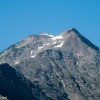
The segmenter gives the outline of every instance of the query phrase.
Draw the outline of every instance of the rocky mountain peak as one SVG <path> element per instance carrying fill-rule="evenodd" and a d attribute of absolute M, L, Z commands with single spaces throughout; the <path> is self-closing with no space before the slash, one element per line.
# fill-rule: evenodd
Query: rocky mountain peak
<path fill-rule="evenodd" d="M 63 36 L 63 34 L 66 35 L 73 33 L 77 35 L 78 34 L 79 34 L 78 30 L 74 28 L 69 28 L 71 29 L 68 29 L 61 33 Z"/>
<path fill-rule="evenodd" d="M 78 33 L 79 33 L 77 29 L 76 28 L 72 28 L 67 30 L 69 32 L 67 33 L 73 32 L 77 34 Z"/>
<path fill-rule="evenodd" d="M 81 44 L 79 43 L 83 44 L 82 43 L 90 47 L 91 48 L 96 49 L 94 50 L 98 50 L 100 49 L 96 46 L 86 38 L 82 35 L 81 35 L 77 29 L 73 28 L 69 29 L 61 33 L 61 35 L 66 39 L 64 40 L 73 44 L 78 44 L 76 43 Z"/>
<path fill-rule="evenodd" d="M 78 32 L 74 27 L 70 29 L 63 32 L 60 35 L 56 36 L 50 35 L 46 33 L 44 33 L 37 35 L 33 35 L 25 38 L 21 41 L 11 46 L 0 53 L 0 64 L 7 63 L 11 66 L 5 65 L 1 65 L 0 70 L 0 78 L 1 76 L 0 83 L 0 95 L 7 96 L 6 91 L 10 92 L 10 90 L 13 90 L 12 86 L 16 91 L 21 93 L 23 97 L 28 97 L 26 94 L 33 94 L 30 96 L 35 97 L 35 100 L 100 100 L 100 52 L 98 47 L 93 44 L 87 39 Z M 25 80 L 23 80 L 18 76 L 17 77 L 17 73 L 21 74 Z M 15 76 L 16 77 L 20 80 L 16 84 Z M 22 89 L 16 89 L 16 85 L 18 87 L 22 87 Z M 24 90 L 23 83 L 26 88 Z M 5 77 L 8 80 L 5 82 Z M 9 89 L 8 82 L 9 84 L 11 89 Z M 2 90 L 4 94 L 5 92 L 5 95 L 2 94 Z M 28 84 L 24 84 L 25 81 Z M 7 68 L 9 69 L 7 73 Z M 8 77 L 9 73 L 11 75 Z M 6 87 L 6 89 L 1 87 Z M 14 93 L 15 97 L 17 96 Z M 7 81 L 7 84 L 3 84 L 6 83 Z M 22 80 L 21 82 L 20 79 Z M 26 92 L 25 96 L 24 95 Z"/>

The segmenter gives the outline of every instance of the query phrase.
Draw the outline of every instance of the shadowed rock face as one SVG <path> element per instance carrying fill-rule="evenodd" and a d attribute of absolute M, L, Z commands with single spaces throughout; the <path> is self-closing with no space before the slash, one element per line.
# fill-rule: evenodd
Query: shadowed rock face
<path fill-rule="evenodd" d="M 7 63 L 11 66 L 8 67 L 11 68 L 15 71 L 14 73 L 18 72 L 18 78 L 16 74 L 13 78 L 16 80 L 21 80 L 20 82 L 15 81 L 15 85 L 14 87 L 18 86 L 22 87 L 23 91 L 27 91 L 24 89 L 29 89 L 28 92 L 35 100 L 100 100 L 100 52 L 98 47 L 93 44 L 87 39 L 80 34 L 75 28 L 73 28 L 63 32 L 58 36 L 54 36 L 43 33 L 39 35 L 32 35 L 15 44 L 1 52 L 0 57 L 0 63 Z M 21 92 L 21 94 L 24 99 L 24 92 Z M 0 91 L 1 95 L 5 96 L 9 96 L 1 94 L 4 92 Z M 21 85 L 17 83 L 22 83 L 25 85 Z M 29 86 L 26 84 L 28 79 L 28 82 Z M 21 74 L 24 78 L 22 81 L 22 79 Z M 10 88 L 6 87 L 7 91 L 8 90 Z M 10 79 L 10 77 L 7 78 Z M 32 98 L 29 99 L 32 100 Z M 6 71 L 5 69 L 4 72 Z M 13 87 L 12 90 L 13 92 Z"/>
<path fill-rule="evenodd" d="M 0 94 L 1 94 L 8 97 L 10 100 L 18 100 L 18 99 L 22 100 L 20 99 L 25 100 L 23 99 L 27 100 L 28 98 L 32 99 L 33 98 L 34 100 L 34 97 L 32 97 L 32 93 L 30 87 L 29 89 L 26 83 L 25 84 L 23 79 L 23 82 L 21 76 L 18 75 L 18 73 L 16 73 L 16 71 L 8 65 L 6 64 L 3 65 L 0 65 Z M 26 95 L 27 93 L 27 97 Z"/>
<path fill-rule="evenodd" d="M 33 84 L 28 80 L 23 77 L 25 76 L 23 76 L 17 72 L 12 67 L 7 64 L 2 64 L 4 65 L 0 65 L 0 93 L 2 96 L 2 98 L 5 98 L 7 97 L 9 100 L 40 100 L 40 98 L 50 100 L 52 100 L 43 94 L 39 88 L 38 84 L 34 84 L 33 82 Z M 5 97 L 3 97 L 4 95 Z M 2 99 L 4 100 L 6 99 Z"/>

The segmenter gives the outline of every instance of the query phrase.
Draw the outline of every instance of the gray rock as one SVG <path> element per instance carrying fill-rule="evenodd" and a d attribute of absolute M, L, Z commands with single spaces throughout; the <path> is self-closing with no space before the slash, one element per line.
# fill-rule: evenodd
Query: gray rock
<path fill-rule="evenodd" d="M 100 100 L 100 51 L 98 47 L 93 44 L 87 39 L 80 34 L 75 28 L 73 28 L 63 32 L 58 36 L 54 36 L 42 33 L 43 34 L 38 35 L 34 35 L 30 36 L 15 44 L 6 49 L 2 52 L 0 54 L 0 63 L 7 63 L 11 66 L 33 84 L 37 85 L 41 91 L 47 98 L 44 99 L 45 98 L 40 97 L 39 100 L 47 100 L 48 97 L 49 98 L 53 100 Z M 32 92 L 34 93 L 34 88 Z"/>

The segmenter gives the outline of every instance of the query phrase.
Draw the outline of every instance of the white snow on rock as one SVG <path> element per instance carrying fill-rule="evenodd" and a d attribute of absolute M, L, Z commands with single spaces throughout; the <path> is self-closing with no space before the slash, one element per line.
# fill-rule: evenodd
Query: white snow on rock
<path fill-rule="evenodd" d="M 57 44 L 57 42 L 53 42 L 52 44 Z"/>
<path fill-rule="evenodd" d="M 38 35 L 46 35 L 51 37 L 55 37 L 52 35 L 47 34 L 49 33 L 41 33 Z"/>
<path fill-rule="evenodd" d="M 80 54 L 77 54 L 77 56 L 80 56 Z"/>
<path fill-rule="evenodd" d="M 56 36 L 50 39 L 54 40 L 63 39 L 63 36 L 59 35 L 60 36 Z"/>
<path fill-rule="evenodd" d="M 33 58 L 37 55 L 32 55 L 31 58 Z"/>
<path fill-rule="evenodd" d="M 32 55 L 34 51 L 31 51 L 31 53 Z"/>
<path fill-rule="evenodd" d="M 16 60 L 15 65 L 19 64 L 19 61 L 17 61 Z"/>
<path fill-rule="evenodd" d="M 29 57 L 33 58 L 37 55 L 34 55 L 34 51 L 31 51 L 31 56 Z"/>
<path fill-rule="evenodd" d="M 53 35 L 49 35 L 51 37 L 55 37 Z"/>
<path fill-rule="evenodd" d="M 38 51 L 44 48 L 43 46 L 39 47 L 38 46 Z"/>
<path fill-rule="evenodd" d="M 55 48 L 59 48 L 63 46 L 64 42 L 63 40 L 60 44 L 55 46 Z"/>

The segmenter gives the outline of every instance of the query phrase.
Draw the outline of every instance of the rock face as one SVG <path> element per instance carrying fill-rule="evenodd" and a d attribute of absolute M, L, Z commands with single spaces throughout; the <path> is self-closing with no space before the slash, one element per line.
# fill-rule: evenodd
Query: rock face
<path fill-rule="evenodd" d="M 13 68 L 7 64 L 3 64 L 1 65 L 0 66 L 0 94 L 4 95 L 2 96 L 0 96 L 0 100 L 40 100 L 41 97 L 43 100 L 47 99 L 45 100 L 51 100 L 46 96 L 44 94 L 44 92 L 43 94 L 37 84 L 31 83 L 29 80 L 25 79 L 25 77 L 19 73 Z M 6 97 L 3 97 L 4 96 Z"/>
<path fill-rule="evenodd" d="M 13 66 L 11 68 L 21 74 L 25 79 L 25 80 L 21 82 L 25 83 L 27 79 L 29 83 L 37 87 L 30 86 L 31 91 L 30 95 L 34 93 L 33 97 L 37 100 L 100 100 L 100 51 L 98 47 L 93 44 L 79 33 L 75 28 L 73 28 L 63 32 L 58 36 L 49 35 L 46 33 L 42 33 L 38 35 L 32 35 L 13 45 L 6 49 L 2 52 L 0 54 L 0 64 L 7 63 L 11 66 Z M 4 95 L 2 93 L 1 91 L 1 95 Z M 37 94 L 42 94 L 38 96 Z M 29 100 L 33 100 L 35 99 L 31 99 Z"/>

